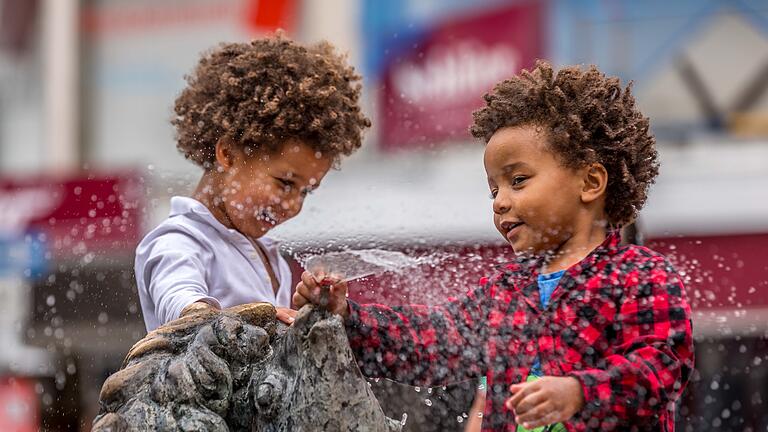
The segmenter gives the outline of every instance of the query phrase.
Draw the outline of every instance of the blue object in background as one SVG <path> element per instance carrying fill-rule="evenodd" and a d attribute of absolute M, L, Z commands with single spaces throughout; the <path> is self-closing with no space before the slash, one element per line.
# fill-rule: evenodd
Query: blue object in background
<path fill-rule="evenodd" d="M 710 21 L 721 14 L 736 14 L 760 31 L 768 35 L 768 3 L 764 0 L 649 0 L 640 2 L 635 0 L 541 0 L 547 7 L 547 59 L 556 64 L 599 64 L 603 72 L 629 80 L 643 81 L 669 60 Z M 361 19 L 362 33 L 364 37 L 364 74 L 367 79 L 378 77 L 384 66 L 394 58 L 413 48 L 413 44 L 420 36 L 441 22 L 491 10 L 497 7 L 523 2 L 527 0 L 364 0 Z"/>
<path fill-rule="evenodd" d="M 604 73 L 620 76 L 624 80 L 644 81 L 660 67 L 669 61 L 708 23 L 719 15 L 728 14 L 738 15 L 759 31 L 768 34 L 768 3 L 763 0 L 679 0 L 670 2 L 665 0 L 648 0 L 640 2 L 633 0 L 550 0 L 550 18 L 551 50 L 550 59 L 557 64 L 598 64 Z"/>
<path fill-rule="evenodd" d="M 44 234 L 34 231 L 29 231 L 21 235 L 0 234 L 0 277 L 11 275 L 20 275 L 26 278 L 35 279 L 43 276 L 46 272 L 48 265 L 48 261 L 46 257 L 47 252 L 48 252 Z"/>
<path fill-rule="evenodd" d="M 464 15 L 482 12 L 497 6 L 512 3 L 508 0 L 363 0 L 361 21 L 361 32 L 364 37 L 364 79 L 377 79 L 387 63 L 413 48 L 413 44 L 421 40 L 423 34 L 429 31 L 438 23 Z"/>

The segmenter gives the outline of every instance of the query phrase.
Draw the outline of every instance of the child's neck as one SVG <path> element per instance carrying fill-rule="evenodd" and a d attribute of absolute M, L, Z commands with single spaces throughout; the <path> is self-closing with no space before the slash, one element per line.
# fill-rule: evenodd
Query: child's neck
<path fill-rule="evenodd" d="M 231 229 L 235 229 L 227 213 L 223 203 L 220 199 L 216 199 L 222 194 L 219 187 L 219 182 L 214 172 L 206 171 L 203 175 L 192 195 L 194 199 L 202 203 L 221 224 Z"/>
<path fill-rule="evenodd" d="M 540 270 L 542 274 L 552 273 L 566 269 L 581 261 L 586 257 L 605 240 L 607 233 L 606 227 L 602 225 L 591 225 L 589 229 L 579 230 L 573 234 L 551 253 L 545 261 Z"/>

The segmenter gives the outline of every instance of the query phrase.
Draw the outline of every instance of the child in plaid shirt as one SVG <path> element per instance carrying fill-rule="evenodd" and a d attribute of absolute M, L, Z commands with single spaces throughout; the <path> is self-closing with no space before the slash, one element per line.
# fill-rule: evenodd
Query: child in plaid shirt
<path fill-rule="evenodd" d="M 657 154 L 647 119 L 637 109 L 629 88 L 622 88 L 618 79 L 604 75 L 595 68 L 568 67 L 558 71 L 541 61 L 533 69 L 501 82 L 485 98 L 486 106 L 475 113 L 471 134 L 486 141 L 484 163 L 492 198 L 494 224 L 519 257 L 475 289 L 438 307 L 361 305 L 346 299 L 347 285 L 319 274 L 304 273 L 293 299 L 296 306 L 327 301 L 328 309 L 344 318 L 350 343 L 364 374 L 422 386 L 432 386 L 484 376 L 488 379 L 483 431 L 545 430 L 674 430 L 675 406 L 693 369 L 693 347 L 690 311 L 680 276 L 664 256 L 645 247 L 621 244 L 617 228 L 635 219 L 658 172 Z"/>

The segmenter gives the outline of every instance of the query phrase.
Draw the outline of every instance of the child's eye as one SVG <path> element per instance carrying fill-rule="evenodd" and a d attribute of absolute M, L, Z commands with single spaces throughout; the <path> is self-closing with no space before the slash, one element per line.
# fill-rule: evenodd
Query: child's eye
<path fill-rule="evenodd" d="M 512 180 L 512 185 L 515 186 L 519 185 L 525 181 L 526 179 L 527 181 L 527 177 L 523 176 L 515 176 Z"/>
<path fill-rule="evenodd" d="M 315 191 L 315 188 L 310 187 L 306 187 L 302 189 L 301 192 L 302 197 L 305 197 L 311 194 Z"/>
<path fill-rule="evenodd" d="M 281 178 L 276 178 L 281 184 L 282 185 L 285 192 L 289 192 L 292 191 L 295 186 L 295 184 L 293 181 Z"/>
<path fill-rule="evenodd" d="M 498 194 L 498 190 L 496 189 L 492 189 L 489 195 L 490 200 L 491 199 L 495 199 L 496 195 Z"/>

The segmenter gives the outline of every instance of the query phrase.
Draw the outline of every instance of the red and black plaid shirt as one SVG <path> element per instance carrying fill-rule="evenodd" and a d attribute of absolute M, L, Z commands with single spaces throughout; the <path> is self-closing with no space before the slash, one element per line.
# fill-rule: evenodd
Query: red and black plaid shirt
<path fill-rule="evenodd" d="M 568 431 L 605 430 L 674 430 L 675 405 L 690 377 L 693 366 L 693 343 L 689 307 L 679 275 L 662 255 L 640 246 L 620 246 L 618 233 L 611 233 L 604 243 L 583 260 L 566 271 L 544 311 L 540 305 L 537 278 L 538 262 L 530 260 L 507 265 L 502 272 L 465 296 L 434 307 L 415 305 L 395 307 L 350 303 L 350 316 L 346 324 L 349 339 L 363 373 L 419 386 L 435 386 L 487 375 L 487 401 L 483 423 L 484 431 L 515 431 L 514 414 L 503 405 L 510 395 L 509 386 L 526 378 L 538 354 L 544 376 L 574 376 L 581 382 L 585 401 L 584 408 L 566 423 Z"/>

